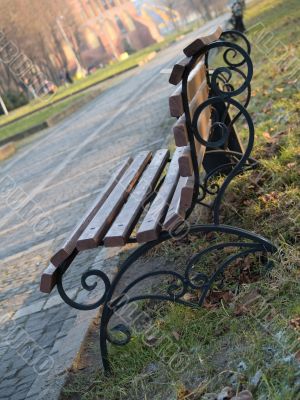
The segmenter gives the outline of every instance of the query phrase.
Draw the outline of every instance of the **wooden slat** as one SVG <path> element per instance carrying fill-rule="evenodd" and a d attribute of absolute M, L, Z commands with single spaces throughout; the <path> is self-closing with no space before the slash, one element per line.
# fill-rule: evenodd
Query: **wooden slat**
<path fill-rule="evenodd" d="M 176 146 L 179 147 L 186 146 L 189 144 L 188 131 L 187 133 L 186 120 L 185 115 L 182 115 L 173 126 L 173 132 Z"/>
<path fill-rule="evenodd" d="M 201 60 L 192 71 L 189 77 L 188 84 L 188 97 L 190 101 L 194 97 L 198 90 L 200 85 L 205 81 L 206 82 L 206 71 L 204 63 Z M 175 90 L 169 98 L 169 103 L 170 115 L 174 117 L 180 117 L 184 112 L 183 108 L 182 93 L 182 85 L 180 84 Z"/>
<path fill-rule="evenodd" d="M 162 172 L 169 158 L 169 151 L 165 149 L 157 151 L 142 177 L 118 216 L 109 230 L 104 239 L 105 246 L 112 247 L 125 245 L 135 226 L 137 220 L 143 210 L 144 205 L 147 198 L 153 191 Z"/>
<path fill-rule="evenodd" d="M 52 257 L 50 261 L 55 267 L 59 267 L 72 253 L 76 246 L 77 241 L 80 236 L 86 227 L 91 221 L 112 191 L 132 161 L 131 156 L 124 161 L 113 175 L 109 181 L 104 187 L 100 194 L 95 201 L 91 207 L 87 212 L 61 247 Z"/>
<path fill-rule="evenodd" d="M 179 205 L 180 209 L 184 209 L 185 211 L 189 209 L 191 205 L 194 191 L 194 175 L 193 175 L 190 177 L 185 178 L 186 180 L 181 192 L 181 196 Z"/>
<path fill-rule="evenodd" d="M 180 117 L 184 112 L 182 98 L 182 85 L 180 84 L 171 95 L 169 98 L 169 105 L 170 115 L 173 117 Z"/>
<path fill-rule="evenodd" d="M 182 154 L 179 156 L 178 160 L 180 175 L 181 177 L 185 177 L 192 176 L 193 172 L 193 166 L 192 162 L 190 146 L 189 145 L 185 147 L 181 147 L 183 150 Z"/>
<path fill-rule="evenodd" d="M 101 242 L 107 231 L 123 205 L 127 199 L 129 194 L 141 175 L 146 166 L 149 162 L 151 158 L 151 152 L 144 151 L 137 155 L 128 169 L 125 174 L 118 183 L 105 202 L 90 223 L 86 228 L 78 240 L 76 248 L 80 251 L 97 247 Z"/>
<path fill-rule="evenodd" d="M 48 267 L 44 270 L 42 275 L 41 278 L 40 287 L 40 291 L 44 293 L 51 293 L 52 290 L 55 286 L 57 282 L 58 277 L 59 269 L 51 263 L 50 263 Z M 64 263 L 64 272 L 68 269 L 72 262 L 75 258 L 78 253 L 79 252 L 75 249 L 72 253 Z"/>
<path fill-rule="evenodd" d="M 194 41 L 183 50 L 184 54 L 188 57 L 190 57 L 196 54 L 202 49 L 206 46 L 219 39 L 222 33 L 222 29 L 219 25 L 215 30 L 204 36 L 202 36 Z"/>
<path fill-rule="evenodd" d="M 148 242 L 157 239 L 160 232 L 162 228 L 162 220 L 163 220 L 169 204 L 175 190 L 179 177 L 178 159 L 183 152 L 184 148 L 177 148 L 174 153 L 166 176 L 164 182 L 158 192 L 145 217 L 137 233 L 137 241 L 140 243 Z"/>
<path fill-rule="evenodd" d="M 189 104 L 190 111 L 192 118 L 198 106 L 208 99 L 209 91 L 206 81 L 203 81 L 199 87 L 195 95 Z"/>
<path fill-rule="evenodd" d="M 173 126 L 173 130 L 175 142 L 177 147 L 183 146 L 187 146 L 189 141 L 188 136 L 185 117 L 186 116 L 182 115 Z M 190 105 L 191 118 L 193 116 L 198 106 L 205 101 L 208 97 L 208 88 L 205 81 L 200 86 Z M 206 107 L 201 114 L 198 123 L 198 128 L 199 130 L 209 124 L 210 114 L 210 107 Z"/>
<path fill-rule="evenodd" d="M 193 167 L 191 155 L 190 147 L 189 145 L 185 147 L 180 147 L 185 150 L 179 158 L 179 169 L 181 177 L 188 177 L 192 176 L 194 172 Z M 209 135 L 211 122 L 209 119 L 208 123 L 205 118 L 200 118 L 200 128 L 199 128 L 203 138 L 207 140 Z M 197 156 L 197 161 L 199 166 L 201 166 L 204 156 L 206 148 L 205 146 L 201 144 L 198 140 L 195 140 L 195 144 Z"/>
<path fill-rule="evenodd" d="M 191 101 L 193 97 L 194 97 L 198 90 L 200 85 L 204 82 L 207 82 L 206 75 L 206 68 L 204 63 L 201 59 L 196 65 L 189 75 L 188 84 L 188 97 L 190 101 Z"/>
<path fill-rule="evenodd" d="M 183 77 L 184 72 L 186 67 L 190 61 L 190 58 L 183 58 L 183 59 L 176 63 L 173 68 L 169 79 L 169 83 L 173 85 L 178 85 L 181 81 Z"/>
<path fill-rule="evenodd" d="M 194 176 L 190 177 L 180 178 L 171 202 L 164 222 L 163 229 L 169 231 L 176 229 L 180 224 L 184 221 L 186 212 L 191 206 L 193 197 L 194 183 Z"/>
<path fill-rule="evenodd" d="M 40 287 L 40 291 L 44 293 L 51 293 L 51 292 L 55 285 L 56 284 L 58 271 L 57 267 L 50 263 L 49 265 L 44 271 L 41 278 Z"/>

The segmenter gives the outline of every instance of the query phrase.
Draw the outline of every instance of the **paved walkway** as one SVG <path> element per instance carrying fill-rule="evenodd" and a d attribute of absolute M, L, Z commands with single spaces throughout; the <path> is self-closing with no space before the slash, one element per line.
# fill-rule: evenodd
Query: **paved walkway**
<path fill-rule="evenodd" d="M 173 122 L 169 117 L 167 99 L 172 89 L 168 83 L 168 75 L 161 73 L 162 69 L 171 67 L 185 43 L 191 41 L 194 34 L 159 54 L 157 58 L 145 66 L 105 83 L 106 91 L 80 111 L 57 126 L 38 135 L 19 150 L 14 158 L 1 164 L 0 189 L 0 288 L 1 321 L 0 342 L 0 399 L 22 400 L 27 399 L 56 399 L 68 367 L 70 367 L 91 319 L 97 312 L 77 312 L 63 304 L 56 291 L 49 296 L 40 293 L 38 288 L 41 271 L 47 266 L 50 255 L 71 229 L 78 218 L 93 201 L 117 163 L 129 154 L 133 154 L 139 149 L 156 149 L 162 146 Z M 83 268 L 96 267 L 107 270 L 108 274 L 113 273 L 114 253 L 99 249 L 80 255 L 68 273 L 66 284 L 71 297 L 77 299 L 83 296 L 80 286 L 80 278 Z"/>

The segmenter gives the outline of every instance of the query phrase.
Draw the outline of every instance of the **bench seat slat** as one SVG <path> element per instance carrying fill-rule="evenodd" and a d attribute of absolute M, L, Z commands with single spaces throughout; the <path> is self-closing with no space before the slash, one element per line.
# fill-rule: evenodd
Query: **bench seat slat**
<path fill-rule="evenodd" d="M 189 177 L 182 177 L 180 178 L 168 210 L 164 223 L 163 228 L 167 231 L 171 231 L 175 229 L 184 221 L 186 212 L 190 207 L 192 203 L 194 186 L 194 176 Z"/>
<path fill-rule="evenodd" d="M 82 251 L 88 249 L 95 248 L 100 244 L 107 231 L 125 202 L 134 186 L 140 177 L 145 168 L 151 159 L 151 152 L 143 151 L 138 154 L 135 158 L 123 177 L 120 180 L 100 209 L 86 228 L 77 241 L 77 250 Z"/>
<path fill-rule="evenodd" d="M 50 293 L 57 283 L 58 276 L 59 272 L 59 269 L 50 262 L 49 266 L 44 270 L 42 275 L 41 278 L 40 287 L 40 291 L 44 293 Z M 74 260 L 78 253 L 76 248 L 64 263 L 64 268 L 65 272 L 68 269 L 72 262 Z"/>
<path fill-rule="evenodd" d="M 137 241 L 140 243 L 151 241 L 157 239 L 158 235 L 162 228 L 162 221 L 164 217 L 173 194 L 176 188 L 177 183 L 179 178 L 179 168 L 178 159 L 182 154 L 185 148 L 177 148 L 174 153 L 167 172 L 164 182 L 161 187 L 142 222 L 142 223 L 138 230 L 137 235 Z"/>
<path fill-rule="evenodd" d="M 56 283 L 58 270 L 51 262 L 48 267 L 44 270 L 41 278 L 40 287 L 40 291 L 44 293 L 51 293 L 52 290 Z"/>
<path fill-rule="evenodd" d="M 139 182 L 114 222 L 104 239 L 104 244 L 109 247 L 125 245 L 129 237 L 142 210 L 146 200 L 149 195 L 153 191 L 162 172 L 169 158 L 169 151 L 166 149 L 162 149 L 156 152 L 150 164 L 147 168 Z"/>
<path fill-rule="evenodd" d="M 61 247 L 52 257 L 50 261 L 55 267 L 59 267 L 72 253 L 76 247 L 76 244 L 78 239 L 86 227 L 91 221 L 117 184 L 121 177 L 122 177 L 132 161 L 132 157 L 128 157 L 119 167 L 104 187 L 100 194 L 95 201 L 91 207 L 87 212 Z"/>

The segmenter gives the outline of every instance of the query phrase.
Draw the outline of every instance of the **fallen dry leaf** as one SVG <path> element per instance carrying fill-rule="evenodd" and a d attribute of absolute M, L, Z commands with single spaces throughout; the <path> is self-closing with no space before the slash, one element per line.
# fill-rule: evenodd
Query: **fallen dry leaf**
<path fill-rule="evenodd" d="M 248 310 L 244 305 L 240 304 L 239 304 L 235 306 L 234 311 L 234 315 L 238 317 L 243 315 L 247 314 Z"/>
<path fill-rule="evenodd" d="M 269 132 L 263 132 L 262 134 L 264 138 L 265 138 L 268 143 L 274 143 L 276 140 L 273 138 L 272 137 Z"/>
<path fill-rule="evenodd" d="M 185 295 L 184 293 L 183 299 L 188 302 L 198 301 L 196 300 L 198 300 L 198 296 L 194 293 L 186 293 Z"/>
<path fill-rule="evenodd" d="M 172 331 L 172 334 L 174 338 L 178 341 L 180 340 L 180 334 L 176 331 Z"/>
<path fill-rule="evenodd" d="M 284 88 L 278 88 L 280 87 L 276 88 L 276 91 L 280 93 L 282 93 L 284 90 Z"/>
<path fill-rule="evenodd" d="M 293 318 L 290 322 L 291 325 L 294 329 L 299 330 L 300 330 L 300 315 L 299 317 Z"/>
<path fill-rule="evenodd" d="M 177 395 L 177 400 L 184 400 L 192 393 L 184 387 L 183 386 L 179 388 Z"/>

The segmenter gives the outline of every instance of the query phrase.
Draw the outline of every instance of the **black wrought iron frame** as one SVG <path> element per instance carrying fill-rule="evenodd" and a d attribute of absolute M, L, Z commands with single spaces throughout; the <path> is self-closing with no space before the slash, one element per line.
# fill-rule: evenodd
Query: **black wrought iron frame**
<path fill-rule="evenodd" d="M 233 178 L 249 168 L 255 168 L 258 164 L 256 160 L 250 157 L 254 142 L 254 126 L 247 109 L 251 95 L 251 81 L 253 73 L 253 67 L 250 55 L 251 49 L 249 41 L 243 34 L 233 31 L 223 32 L 222 38 L 203 48 L 192 57 L 184 72 L 182 83 L 183 95 L 183 105 L 185 114 L 194 173 L 194 194 L 192 204 L 187 213 L 187 219 L 197 204 L 201 204 L 211 209 L 213 217 L 212 224 L 191 225 L 185 235 L 207 234 L 212 233 L 229 235 L 231 240 L 220 243 L 214 243 L 193 255 L 186 265 L 183 274 L 170 269 L 149 272 L 138 277 L 116 296 L 116 289 L 130 266 L 150 250 L 166 241 L 182 236 L 183 231 L 179 228 L 176 232 L 162 232 L 158 239 L 137 247 L 121 265 L 119 271 L 111 281 L 103 271 L 93 269 L 83 272 L 80 283 L 84 289 L 90 292 L 96 288 L 97 283 L 89 284 L 87 281 L 89 277 L 99 278 L 104 284 L 104 292 L 100 299 L 92 304 L 81 304 L 71 299 L 66 292 L 63 285 L 63 276 L 76 255 L 75 252 L 58 270 L 58 292 L 66 303 L 79 310 L 90 310 L 103 306 L 100 330 L 100 344 L 103 367 L 108 374 L 111 370 L 108 351 L 108 342 L 118 345 L 124 345 L 130 341 L 130 329 L 121 323 L 110 331 L 123 333 L 123 339 L 117 339 L 110 334 L 108 326 L 113 315 L 124 306 L 136 301 L 151 299 L 174 302 L 191 307 L 201 307 L 214 283 L 223 275 L 225 270 L 236 260 L 252 254 L 262 254 L 264 261 L 268 260 L 267 254 L 276 253 L 276 248 L 270 241 L 259 235 L 236 227 L 220 224 L 220 208 L 225 192 Z M 209 98 L 197 108 L 192 119 L 190 114 L 188 94 L 188 81 L 189 75 L 201 57 L 205 57 L 207 80 L 210 90 Z M 130 297 L 130 290 L 143 281 L 157 275 L 173 277 L 173 281 L 166 289 L 164 294 L 141 294 Z M 193 273 L 193 267 L 209 254 L 227 248 L 237 248 L 236 252 L 222 260 L 211 275 L 197 271 Z M 235 151 L 227 145 L 234 123 L 243 115 L 248 127 L 248 141 L 244 152 Z M 217 161 L 207 172 L 205 176 L 201 176 L 196 147 L 196 140 L 206 147 L 206 157 L 219 155 L 214 160 L 222 159 L 222 163 Z M 203 133 L 198 131 L 198 118 L 206 107 L 212 108 L 212 125 L 208 141 L 203 138 Z M 223 56 L 224 65 L 209 73 L 209 53 L 215 49 L 224 49 Z M 185 294 L 196 289 L 200 294 L 196 302 L 184 300 Z M 231 83 L 232 74 L 238 74 L 243 81 L 237 89 Z M 228 110 L 231 105 L 239 111 L 232 120 L 228 120 Z M 243 41 L 245 48 L 235 42 L 231 42 L 225 39 L 234 35 Z M 223 184 L 210 183 L 213 177 L 224 174 Z M 246 91 L 246 97 L 242 105 L 235 97 Z M 208 196 L 213 198 L 212 204 L 208 204 L 203 201 Z M 239 62 L 229 61 L 230 55 L 233 60 L 240 56 Z M 131 237 L 130 242 L 136 243 L 136 239 Z M 264 266 L 270 266 L 270 262 L 264 262 Z M 246 67 L 246 73 L 240 68 Z"/>

